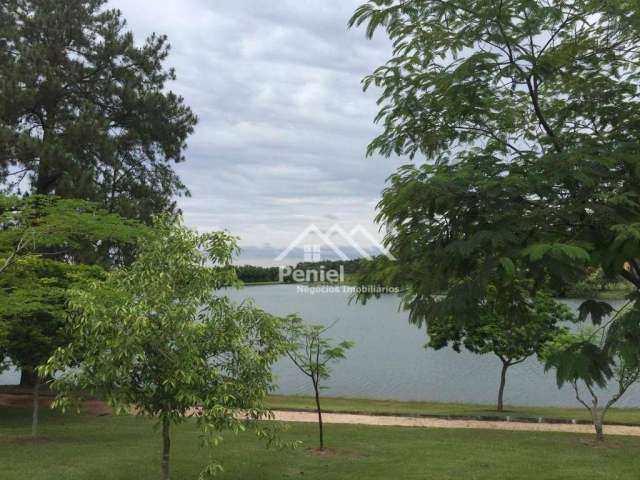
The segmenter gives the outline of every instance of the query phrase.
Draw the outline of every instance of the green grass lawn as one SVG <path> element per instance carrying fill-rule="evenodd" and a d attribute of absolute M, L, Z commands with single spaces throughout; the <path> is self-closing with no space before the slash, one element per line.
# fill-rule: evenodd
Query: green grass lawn
<path fill-rule="evenodd" d="M 534 418 L 543 417 L 549 419 L 561 419 L 568 420 L 572 419 L 590 421 L 590 415 L 584 407 L 576 408 L 541 407 L 517 407 L 505 406 L 505 411 L 501 413 L 495 411 L 495 406 L 491 405 L 421 402 L 412 402 L 385 400 L 372 400 L 337 398 L 326 397 L 321 400 L 323 410 L 330 412 L 374 413 L 387 414 L 412 415 L 456 415 L 473 417 L 484 416 L 523 418 Z M 289 396 L 270 396 L 268 404 L 274 409 L 314 410 L 315 406 L 313 397 Z M 640 409 L 634 408 L 612 408 L 607 412 L 605 423 L 611 422 L 640 424 Z"/>
<path fill-rule="evenodd" d="M 318 480 L 463 479 L 581 479 L 637 479 L 640 468 L 640 438 L 611 437 L 602 445 L 596 445 L 590 435 L 472 430 L 455 430 L 326 425 L 327 452 L 321 455 L 315 451 L 316 433 L 314 424 L 293 424 L 283 435 L 284 440 L 301 440 L 304 444 L 296 450 L 269 450 L 251 435 L 229 436 L 214 452 L 226 469 L 218 478 L 225 480 L 271 480 L 294 479 Z M 4 480 L 143 480 L 159 478 L 160 440 L 151 420 L 132 417 L 115 417 L 66 416 L 48 411 L 44 412 L 40 438 L 34 441 L 26 436 L 29 430 L 29 409 L 3 409 L 0 413 L 0 477 Z M 199 447 L 198 433 L 194 425 L 189 422 L 178 427 L 173 437 L 172 478 L 176 480 L 195 479 L 208 458 L 207 452 Z"/>

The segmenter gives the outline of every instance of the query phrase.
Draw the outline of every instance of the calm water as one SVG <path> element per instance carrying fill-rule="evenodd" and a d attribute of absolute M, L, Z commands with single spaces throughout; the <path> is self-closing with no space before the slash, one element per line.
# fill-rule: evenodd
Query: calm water
<path fill-rule="evenodd" d="M 455 402 L 492 403 L 495 401 L 499 376 L 500 361 L 492 355 L 476 355 L 464 352 L 458 354 L 449 349 L 437 351 L 423 348 L 427 340 L 425 332 L 408 323 L 406 312 L 398 312 L 398 298 L 391 295 L 370 302 L 365 306 L 349 303 L 349 293 L 300 293 L 295 285 L 251 286 L 228 293 L 235 301 L 253 298 L 257 305 L 270 312 L 279 315 L 298 313 L 308 322 L 322 324 L 337 322 L 329 332 L 329 336 L 337 340 L 353 340 L 356 344 L 348 353 L 347 358 L 334 367 L 333 375 L 327 384 L 325 395 L 363 398 Z M 510 368 L 505 395 L 506 403 L 515 405 L 558 406 L 577 406 L 573 392 L 570 388 L 557 389 L 553 372 L 545 375 L 542 365 L 533 358 L 524 363 Z M 275 366 L 279 387 L 278 392 L 284 394 L 311 394 L 309 381 L 287 361 L 283 360 Z M 619 405 L 640 406 L 640 388 L 635 388 L 627 393 Z M 0 383 L 16 383 L 18 378 L 16 372 L 9 372 L 0 377 Z M 568 300 L 574 309 L 581 302 Z"/>
<path fill-rule="evenodd" d="M 422 348 L 428 342 L 425 332 L 408 323 L 406 312 L 398 312 L 398 298 L 390 294 L 365 305 L 349 304 L 349 293 L 323 293 L 319 294 L 299 293 L 294 285 L 249 286 L 230 295 L 235 299 L 253 298 L 257 305 L 274 314 L 299 313 L 307 322 L 322 324 L 337 322 L 327 335 L 337 340 L 354 340 L 355 346 L 347 353 L 347 358 L 335 367 L 325 395 L 363 398 L 457 402 L 492 403 L 496 400 L 500 362 L 494 355 L 475 355 L 467 352 L 457 353 L 448 348 L 438 351 Z M 510 368 L 504 400 L 512 405 L 561 406 L 577 406 L 572 388 L 557 389 L 553 372 L 545 374 L 542 365 L 535 358 Z M 288 362 L 283 360 L 274 368 L 278 377 L 279 394 L 308 394 L 312 392 L 307 379 Z M 626 393 L 619 405 L 640 406 L 640 387 Z M 575 308 L 582 302 L 568 300 L 568 304 Z"/>

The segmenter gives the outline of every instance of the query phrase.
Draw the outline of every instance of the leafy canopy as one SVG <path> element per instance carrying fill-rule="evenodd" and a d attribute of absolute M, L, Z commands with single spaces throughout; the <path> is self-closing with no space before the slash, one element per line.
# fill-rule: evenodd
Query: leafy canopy
<path fill-rule="evenodd" d="M 123 251 L 129 245 L 135 244 L 147 234 L 147 229 L 134 221 L 124 219 L 118 215 L 106 211 L 95 203 L 76 199 L 65 199 L 55 196 L 36 195 L 27 197 L 9 196 L 0 196 L 0 256 L 3 260 L 2 264 L 12 264 L 19 261 L 21 257 L 36 256 L 75 263 L 99 263 L 105 266 L 123 263 Z"/>
<path fill-rule="evenodd" d="M 132 405 L 141 413 L 159 418 L 163 426 L 183 421 L 188 414 L 195 415 L 205 434 L 205 443 L 214 444 L 220 439 L 218 432 L 223 429 L 239 430 L 245 428 L 244 420 L 257 420 L 269 414 L 263 400 L 272 385 L 271 365 L 284 352 L 279 320 L 249 304 L 234 305 L 227 297 L 216 295 L 215 291 L 237 283 L 231 262 L 236 249 L 235 239 L 222 231 L 200 234 L 161 216 L 154 225 L 154 233 L 141 247 L 136 260 L 132 265 L 108 273 L 106 280 L 93 282 L 70 293 L 70 343 L 56 352 L 41 372 L 52 375 L 57 373 L 52 387 L 60 393 L 56 404 L 66 408 L 76 392 L 104 398 L 115 407 L 127 409 Z M 254 424 L 260 434 L 267 434 L 267 426 Z M 212 464 L 207 469 L 211 472 L 218 468 Z M 241 409 L 245 417 L 236 416 Z"/>
<path fill-rule="evenodd" d="M 4 333 L 3 338 L 4 355 L 16 366 L 29 372 L 44 363 L 58 346 L 65 344 L 68 340 L 65 330 L 67 312 L 66 303 L 69 289 L 91 279 L 103 278 L 104 268 L 119 262 L 119 251 L 124 247 L 132 247 L 147 234 L 147 229 L 137 223 L 106 212 L 94 204 L 85 201 L 62 199 L 51 196 L 0 197 L 0 325 Z M 98 254 L 109 245 L 109 256 Z"/>
<path fill-rule="evenodd" d="M 526 283 L 515 279 L 502 284 L 489 286 L 478 311 L 478 317 L 464 322 L 457 322 L 451 319 L 436 318 L 426 326 L 429 339 L 429 346 L 438 349 L 449 345 L 458 352 L 463 345 L 469 352 L 481 354 L 493 353 L 508 365 L 516 364 L 535 354 L 540 354 L 547 342 L 566 330 L 561 323 L 575 320 L 570 310 L 543 292 L 537 292 L 532 298 Z"/>
<path fill-rule="evenodd" d="M 415 156 L 419 154 L 440 162 L 485 154 L 525 164 L 547 154 L 557 154 L 586 145 L 594 147 L 625 142 L 637 135 L 639 110 L 637 92 L 639 66 L 640 24 L 637 12 L 625 1 L 564 0 L 558 1 L 505 0 L 491 1 L 455 0 L 370 0 L 356 10 L 350 25 L 365 25 L 368 37 L 382 28 L 393 43 L 393 57 L 364 80 L 365 89 L 374 84 L 382 90 L 379 102 L 382 106 L 376 120 L 382 123 L 384 132 L 370 144 L 370 152 Z"/>
<path fill-rule="evenodd" d="M 356 11 L 351 24 L 366 24 L 369 35 L 382 28 L 395 45 L 391 59 L 364 80 L 365 88 L 375 85 L 381 89 L 379 120 L 384 130 L 370 145 L 369 153 L 406 155 L 427 160 L 427 164 L 406 165 L 390 178 L 379 206 L 378 221 L 387 228 L 386 246 L 399 261 L 394 265 L 382 259 L 367 268 L 365 280 L 387 281 L 407 287 L 405 302 L 416 324 L 434 317 L 471 318 L 487 287 L 513 274 L 533 280 L 535 290 L 579 281 L 595 268 L 602 268 L 607 279 L 621 276 L 640 289 L 640 235 L 640 188 L 638 64 L 640 24 L 625 2 L 503 0 L 489 3 L 462 0 L 370 0 Z M 442 302 L 433 296 L 447 292 Z"/>
<path fill-rule="evenodd" d="M 354 343 L 350 341 L 335 342 L 325 336 L 330 327 L 319 325 L 308 325 L 298 316 L 293 315 L 286 318 L 286 331 L 289 342 L 287 354 L 297 368 L 312 380 L 313 384 L 316 389 L 322 388 L 319 381 L 330 378 L 330 364 L 345 358 L 346 351 L 353 347 Z"/>
<path fill-rule="evenodd" d="M 452 322 L 451 329 L 466 327 L 479 317 L 487 289 L 515 277 L 532 280 L 531 293 L 584 280 L 590 271 L 601 269 L 606 280 L 622 277 L 636 289 L 640 289 L 640 89 L 640 18 L 636 9 L 625 1 L 564 0 L 558 1 L 503 0 L 493 1 L 453 0 L 370 0 L 355 11 L 351 25 L 366 25 L 369 36 L 382 29 L 394 44 L 392 58 L 364 80 L 364 87 L 378 86 L 382 133 L 371 142 L 368 153 L 406 155 L 427 163 L 403 167 L 391 177 L 379 205 L 378 221 L 387 228 L 386 247 L 399 260 L 394 264 L 382 258 L 367 266 L 360 282 L 388 282 L 406 287 L 404 302 L 414 323 Z M 616 317 L 605 331 L 604 347 L 568 335 L 560 338 L 557 368 L 561 379 L 581 378 L 589 384 L 602 384 L 615 373 L 612 366 L 623 350 L 627 361 L 636 357 L 638 344 L 627 340 L 636 337 L 640 316 Z M 580 307 L 580 319 L 601 323 L 612 310 L 602 302 L 589 300 Z"/>

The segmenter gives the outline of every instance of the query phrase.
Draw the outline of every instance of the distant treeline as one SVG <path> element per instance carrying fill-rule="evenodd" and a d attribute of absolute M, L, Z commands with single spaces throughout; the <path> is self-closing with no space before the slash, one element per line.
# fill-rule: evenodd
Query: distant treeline
<path fill-rule="evenodd" d="M 246 283 L 256 283 L 279 282 L 279 267 L 266 267 L 251 265 L 236 266 L 236 272 L 240 280 Z M 311 271 L 330 270 L 339 270 L 342 265 L 345 274 L 352 274 L 357 272 L 361 259 L 353 259 L 355 260 L 337 261 L 301 262 L 294 267 L 297 270 Z"/>
<path fill-rule="evenodd" d="M 590 298 L 608 294 L 613 298 L 623 298 L 629 293 L 628 287 L 606 278 L 601 269 L 595 269 L 582 281 L 575 283 L 549 286 L 551 295 L 561 298 Z M 262 283 L 279 282 L 279 267 L 265 267 L 250 265 L 236 266 L 237 276 L 245 283 Z M 358 272 L 363 260 L 359 258 L 353 260 L 337 261 L 301 262 L 292 268 L 305 271 L 338 270 L 342 266 L 347 277 L 354 274 Z M 291 283 L 293 280 L 290 275 L 284 277 L 284 283 Z M 348 277 L 347 281 L 352 280 Z"/>
<path fill-rule="evenodd" d="M 245 283 L 254 283 L 277 282 L 279 279 L 279 271 L 278 267 L 264 267 L 252 265 L 244 265 L 240 266 L 236 266 L 236 272 L 239 279 Z"/>
<path fill-rule="evenodd" d="M 306 262 L 301 262 L 296 265 L 296 269 L 308 271 L 324 269 L 325 270 L 338 270 L 342 265 L 345 274 L 351 274 L 357 272 L 362 259 L 357 259 L 342 261 L 343 260 L 332 261 Z"/>

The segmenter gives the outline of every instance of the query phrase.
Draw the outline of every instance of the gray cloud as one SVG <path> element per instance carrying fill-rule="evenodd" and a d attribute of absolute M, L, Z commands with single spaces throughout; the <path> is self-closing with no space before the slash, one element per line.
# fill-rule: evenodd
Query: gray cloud
<path fill-rule="evenodd" d="M 364 94 L 361 89 L 361 79 L 390 56 L 390 47 L 383 37 L 368 41 L 361 30 L 347 30 L 346 22 L 361 0 L 238 0 L 231 2 L 196 0 L 112 0 L 109 4 L 121 10 L 139 41 L 152 32 L 168 34 L 172 47 L 169 64 L 177 69 L 178 80 L 169 87 L 182 95 L 201 119 L 190 142 L 186 162 L 178 166 L 179 173 L 192 192 L 192 197 L 179 200 L 188 224 L 204 230 L 226 229 L 241 237 L 241 244 L 250 251 L 255 246 L 283 248 L 311 222 L 325 229 L 336 221 L 348 229 L 360 223 L 373 233 L 378 231 L 371 221 L 385 179 L 399 164 L 398 160 L 364 158 L 366 146 L 379 129 L 371 123 L 376 112 L 375 92 Z"/>

